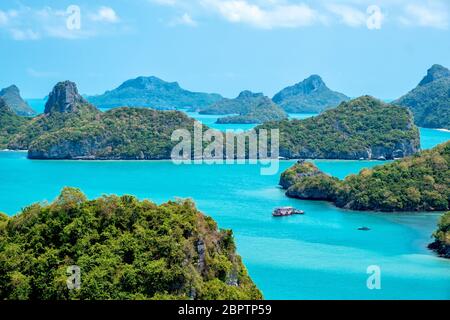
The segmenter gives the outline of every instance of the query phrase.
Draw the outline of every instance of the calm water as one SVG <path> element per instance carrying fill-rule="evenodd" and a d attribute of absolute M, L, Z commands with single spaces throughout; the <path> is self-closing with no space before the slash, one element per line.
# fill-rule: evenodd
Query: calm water
<path fill-rule="evenodd" d="M 100 161 L 87 162 L 79 161 L 32 161 L 26 159 L 26 154 L 14 152 L 0 152 L 0 210 L 12 215 L 28 204 L 44 200 L 52 201 L 64 186 L 79 187 L 91 198 L 106 194 L 133 194 L 140 198 L 148 198 L 159 203 L 178 197 L 194 199 L 199 209 L 215 219 L 220 227 L 233 229 L 240 253 L 253 279 L 268 299 L 450 299 L 450 261 L 435 257 L 426 247 L 440 214 L 388 214 L 351 212 L 338 209 L 328 203 L 288 199 L 277 186 L 279 176 L 261 176 L 259 165 L 191 165 L 177 166 L 168 161 L 152 162 Z M 326 172 L 340 178 L 352 173 L 356 173 L 364 167 L 371 167 L 381 163 L 361 161 L 316 161 L 317 165 Z M 427 129 L 421 129 L 422 146 L 428 148 L 450 139 L 450 133 Z M 369 265 L 379 265 L 382 272 L 382 289 L 371 291 L 366 288 L 366 270 Z M 279 219 L 271 217 L 273 207 L 291 205 L 306 211 L 306 215 Z M 216 122 L 214 117 L 202 116 L 205 124 Z M 290 166 L 294 162 L 281 162 L 280 172 Z M 372 231 L 364 232 L 355 229 L 367 225 Z"/>

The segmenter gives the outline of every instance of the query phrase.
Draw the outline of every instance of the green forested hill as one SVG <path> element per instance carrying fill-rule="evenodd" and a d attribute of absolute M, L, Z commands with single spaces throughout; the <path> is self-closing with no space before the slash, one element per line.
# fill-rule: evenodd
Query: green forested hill
<path fill-rule="evenodd" d="M 280 156 L 293 159 L 299 158 L 308 159 L 322 158 L 327 159 L 373 159 L 384 158 L 389 159 L 411 155 L 419 150 L 420 142 L 418 129 L 414 126 L 412 116 L 406 108 L 386 104 L 370 96 L 364 96 L 350 101 L 341 103 L 338 107 L 324 112 L 318 116 L 302 120 L 287 120 L 275 122 L 271 122 L 258 126 L 255 130 L 266 129 L 280 129 Z"/>
<path fill-rule="evenodd" d="M 439 65 L 434 65 L 429 69 L 427 74 L 417 87 L 407 94 L 392 103 L 405 106 L 411 109 L 414 114 L 415 122 L 418 126 L 430 128 L 443 128 L 450 129 L 450 71 L 444 67 Z"/>
<path fill-rule="evenodd" d="M 90 201 L 77 189 L 66 188 L 54 202 L 48 205 L 35 204 L 26 208 L 16 216 L 10 218 L 0 214 L 0 299 L 62 300 L 73 299 L 103 300 L 108 299 L 262 299 L 261 294 L 249 277 L 237 253 L 231 231 L 218 230 L 215 222 L 198 211 L 191 201 L 168 202 L 159 206 L 149 201 L 139 201 L 131 196 L 106 196 Z M 67 277 L 67 267 L 74 265 L 81 268 L 81 285 L 79 290 L 68 290 L 66 285 Z"/>
<path fill-rule="evenodd" d="M 171 109 L 190 108 L 195 110 L 206 107 L 223 98 L 218 94 L 213 94 L 197 92 L 192 92 L 181 88 L 177 82 L 167 82 L 152 76 L 150 77 L 139 77 L 135 79 L 131 79 L 126 81 L 118 87 L 101 95 L 87 97 L 88 101 L 100 108 L 126 107 L 150 107 L 154 109 Z"/>
<path fill-rule="evenodd" d="M 7 148 L 9 143 L 12 138 L 22 130 L 29 121 L 30 119 L 19 116 L 10 109 L 6 104 L 2 98 L 0 98 L 0 149 L 4 149 Z"/>
<path fill-rule="evenodd" d="M 15 84 L 1 90 L 0 91 L 0 96 L 5 102 L 8 107 L 16 114 L 20 116 L 33 116 L 37 113 L 28 105 L 28 103 L 22 99 L 19 88 Z"/>
<path fill-rule="evenodd" d="M 61 129 L 67 127 L 79 127 L 96 119 L 100 113 L 95 107 L 91 105 L 79 95 L 77 88 L 75 83 L 68 81 L 57 83 L 49 95 L 48 100 L 46 104 L 44 113 L 28 121 L 26 126 L 23 126 L 14 136 L 10 136 L 7 144 L 8 148 L 25 150 L 29 148 L 31 143 L 38 138 L 44 135 Z"/>
<path fill-rule="evenodd" d="M 287 189 L 287 196 L 304 199 L 316 199 L 332 201 L 339 207 L 356 210 L 397 211 L 444 211 L 450 209 L 450 141 L 430 150 L 424 151 L 411 157 L 396 161 L 392 163 L 378 166 L 372 169 L 365 169 L 356 175 L 351 175 L 342 181 L 324 174 L 311 169 L 312 164 L 308 164 L 306 169 L 302 169 L 307 164 L 297 164 L 282 174 L 280 185 Z M 301 175 L 306 170 L 315 173 L 307 176 Z"/>
<path fill-rule="evenodd" d="M 348 97 L 341 93 L 330 90 L 319 75 L 312 75 L 301 82 L 282 90 L 273 97 L 273 101 L 276 103 L 287 112 L 292 113 L 298 113 L 321 112 L 327 109 L 338 106 L 341 102 L 348 101 Z"/>
<path fill-rule="evenodd" d="M 179 111 L 159 111 L 146 108 L 116 108 L 99 115 L 97 119 L 78 126 L 68 126 L 60 130 L 43 135 L 33 141 L 29 148 L 29 157 L 36 159 L 105 159 L 146 160 L 170 159 L 172 148 L 177 144 L 171 141 L 171 135 L 177 129 L 186 129 L 192 133 L 195 121 Z"/>

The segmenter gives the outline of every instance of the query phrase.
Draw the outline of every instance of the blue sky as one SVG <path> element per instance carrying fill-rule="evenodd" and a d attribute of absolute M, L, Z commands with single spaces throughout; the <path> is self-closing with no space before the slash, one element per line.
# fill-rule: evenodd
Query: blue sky
<path fill-rule="evenodd" d="M 182 87 L 195 91 L 216 92 L 228 97 L 236 96 L 241 90 L 247 89 L 272 95 L 284 87 L 300 81 L 311 74 L 320 74 L 329 87 L 353 97 L 368 94 L 385 99 L 396 98 L 415 87 L 431 65 L 437 63 L 450 67 L 450 0 L 332 0 L 328 1 L 288 0 L 75 0 L 2 0 L 0 4 L 0 87 L 17 84 L 26 98 L 45 96 L 57 81 L 69 79 L 76 82 L 82 93 L 96 94 L 115 87 L 127 79 L 142 75 L 154 75 L 168 81 L 178 81 Z M 80 9 L 80 28 L 75 24 L 73 7 L 68 11 L 70 4 Z"/>

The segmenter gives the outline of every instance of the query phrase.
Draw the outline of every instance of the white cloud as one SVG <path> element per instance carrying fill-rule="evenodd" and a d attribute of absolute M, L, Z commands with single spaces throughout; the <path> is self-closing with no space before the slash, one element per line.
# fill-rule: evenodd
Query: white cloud
<path fill-rule="evenodd" d="M 172 6 L 176 6 L 175 5 L 179 4 L 179 1 L 175 0 L 151 0 L 149 1 L 160 5 Z"/>
<path fill-rule="evenodd" d="M 200 19 L 214 14 L 231 23 L 247 24 L 253 27 L 266 29 L 281 28 L 295 28 L 316 25 L 322 25 L 333 26 L 333 22 L 340 23 L 350 27 L 357 28 L 380 29 L 385 23 L 406 25 L 424 27 L 440 28 L 441 29 L 448 28 L 450 18 L 450 0 L 323 0 L 319 1 L 305 0 L 146 0 L 151 3 L 168 7 L 172 10 L 193 15 Z M 378 11 L 368 10 L 375 7 L 381 9 Z"/>
<path fill-rule="evenodd" d="M 80 26 L 76 28 L 69 28 L 68 22 L 73 12 L 63 7 L 57 9 L 49 7 L 34 8 L 22 6 L 16 10 L 0 11 L 0 30 L 15 40 L 36 40 L 44 38 L 75 39 L 83 39 L 110 33 L 112 34 L 122 31 L 118 23 L 120 20 L 116 12 L 111 7 L 101 7 L 96 11 L 90 11 L 80 8 Z M 114 22 L 117 26 L 113 28 L 111 26 Z M 109 24 L 106 27 L 105 23 Z"/>
<path fill-rule="evenodd" d="M 95 14 L 91 14 L 91 19 L 94 21 L 100 22 L 115 23 L 119 21 L 119 18 L 115 11 L 111 8 L 102 6 Z"/>
<path fill-rule="evenodd" d="M 54 72 L 44 71 L 37 70 L 33 68 L 28 68 L 27 71 L 28 75 L 35 78 L 53 78 L 58 77 L 58 73 Z"/>
<path fill-rule="evenodd" d="M 242 23 L 250 25 L 254 27 L 269 29 L 280 27 L 291 28 L 308 26 L 321 21 L 321 17 L 317 12 L 307 5 L 302 3 L 298 4 L 280 3 L 277 1 L 265 1 L 266 5 L 264 7 L 260 4 L 251 3 L 245 0 L 201 0 L 201 4 L 208 9 L 213 9 L 229 22 L 236 23 Z"/>
<path fill-rule="evenodd" d="M 13 28 L 9 30 L 12 37 L 15 40 L 21 41 L 26 40 L 36 40 L 40 39 L 40 34 L 30 29 L 22 29 L 24 30 L 18 29 Z"/>
<path fill-rule="evenodd" d="M 403 24 L 411 26 L 412 25 L 416 25 L 424 27 L 430 27 L 443 29 L 447 29 L 449 25 L 449 21 L 450 17 L 449 12 L 449 8 L 443 5 L 438 5 L 437 3 L 434 5 L 429 5 L 425 6 L 420 4 L 408 4 L 405 8 L 405 16 L 400 17 L 400 20 Z"/>
<path fill-rule="evenodd" d="M 192 27 L 196 27 L 197 25 L 197 23 L 188 13 L 184 13 L 183 15 L 172 20 L 169 24 L 171 26 L 183 25 Z"/>
<path fill-rule="evenodd" d="M 0 11 L 0 26 L 3 25 L 5 25 L 8 21 L 8 17 L 7 13 L 6 13 L 2 11 Z"/>
<path fill-rule="evenodd" d="M 326 7 L 330 12 L 338 16 L 341 22 L 351 27 L 359 27 L 365 25 L 367 20 L 365 12 L 359 10 L 347 5 L 337 4 L 331 4 Z"/>

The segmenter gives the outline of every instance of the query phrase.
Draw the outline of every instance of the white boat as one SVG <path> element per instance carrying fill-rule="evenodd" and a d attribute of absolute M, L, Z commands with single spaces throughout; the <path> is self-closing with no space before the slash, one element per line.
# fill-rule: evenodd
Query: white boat
<path fill-rule="evenodd" d="M 306 213 L 302 210 L 299 210 L 292 207 L 278 207 L 280 208 L 276 208 L 273 212 L 273 216 L 276 217 L 290 216 L 291 215 L 302 214 Z"/>

